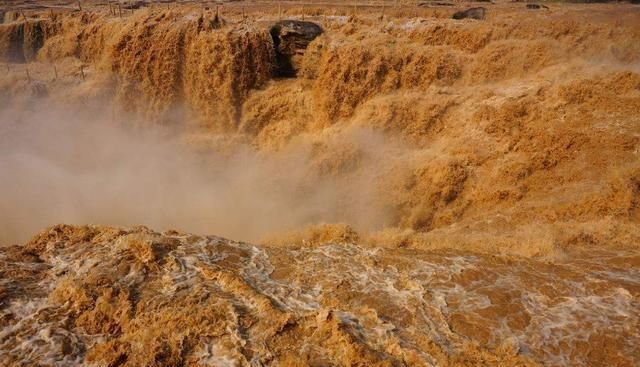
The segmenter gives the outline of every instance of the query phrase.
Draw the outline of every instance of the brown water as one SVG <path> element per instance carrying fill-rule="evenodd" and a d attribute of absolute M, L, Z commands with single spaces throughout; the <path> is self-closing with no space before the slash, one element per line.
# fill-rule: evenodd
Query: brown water
<path fill-rule="evenodd" d="M 368 248 L 346 243 L 297 248 L 264 248 L 217 238 L 174 233 L 158 234 L 144 229 L 124 230 L 107 228 L 55 227 L 23 247 L 5 248 L 2 253 L 2 296 L 4 304 L 0 340 L 4 365 L 40 363 L 64 366 L 82 363 L 139 365 L 180 363 L 203 366 L 272 364 L 289 365 L 516 365 L 585 366 L 602 365 L 635 366 L 638 362 L 640 291 L 639 254 L 596 252 L 583 259 L 554 263 L 506 257 L 401 249 Z"/>
<path fill-rule="evenodd" d="M 58 7 L 52 12 L 24 3 L 4 12 L 0 34 L 0 122 L 0 365 L 109 366 L 481 366 L 635 366 L 640 364 L 640 27 L 640 8 L 630 4 L 550 4 L 550 10 L 530 11 L 521 3 L 486 4 L 488 17 L 482 21 L 450 19 L 456 7 L 406 5 L 382 8 L 321 5 L 304 7 L 306 17 L 325 29 L 296 59 L 296 78 L 274 78 L 274 50 L 268 27 L 281 17 L 301 17 L 302 7 L 286 3 L 281 12 L 266 4 L 226 4 L 219 13 L 198 4 L 161 4 L 115 16 L 105 5 L 86 1 L 83 12 Z"/>

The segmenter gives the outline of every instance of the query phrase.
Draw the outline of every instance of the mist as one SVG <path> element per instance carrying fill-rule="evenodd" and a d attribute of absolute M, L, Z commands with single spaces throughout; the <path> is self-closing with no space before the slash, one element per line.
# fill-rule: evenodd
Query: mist
<path fill-rule="evenodd" d="M 256 241 L 268 234 L 314 223 L 342 222 L 365 228 L 380 227 L 386 219 L 382 207 L 377 203 L 371 181 L 374 170 L 364 170 L 339 178 L 320 175 L 315 171 L 309 145 L 302 143 L 278 154 L 259 154 L 249 147 L 241 145 L 229 151 L 195 149 L 180 138 L 181 134 L 173 130 L 148 123 L 141 128 L 124 118 L 113 119 L 107 107 L 63 106 L 44 103 L 37 106 L 4 108 L 0 115 L 0 245 L 23 242 L 42 229 L 55 224 L 145 225 L 158 230 L 174 229 L 184 231 L 225 236 L 239 240 Z M 378 135 L 361 130 L 346 137 L 375 156 Z"/>

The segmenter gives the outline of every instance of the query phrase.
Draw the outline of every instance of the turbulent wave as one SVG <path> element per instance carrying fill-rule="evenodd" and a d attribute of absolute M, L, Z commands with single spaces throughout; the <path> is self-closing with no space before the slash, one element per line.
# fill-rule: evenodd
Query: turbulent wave
<path fill-rule="evenodd" d="M 102 4 L 88 4 L 84 10 L 4 12 L 0 35 L 0 95 L 0 364 L 130 366 L 205 365 L 378 365 L 383 366 L 510 365 L 638 365 L 640 279 L 638 249 L 640 242 L 640 12 L 631 4 L 551 5 L 549 10 L 527 10 L 523 3 L 487 4 L 487 20 L 452 20 L 455 7 L 405 6 L 394 8 L 309 7 L 226 4 L 221 11 L 201 5 L 159 4 L 120 15 Z M 324 32 L 295 54 L 295 73 L 279 74 L 271 26 L 281 17 L 297 17 L 301 11 Z M 254 243 L 246 243 L 186 233 L 209 233 Z"/>
<path fill-rule="evenodd" d="M 24 246 L 3 248 L 1 259 L 4 276 L 0 290 L 4 304 L 0 337 L 3 364 L 30 363 L 72 365 L 84 362 L 99 365 L 193 365 L 204 366 L 269 364 L 290 365 L 408 365 L 419 366 L 452 365 L 632 365 L 638 362 L 634 353 L 638 340 L 638 254 L 624 254 L 551 264 L 531 260 L 419 250 L 366 248 L 344 242 L 297 248 L 264 248 L 214 237 L 203 237 L 173 231 L 160 234 L 144 228 L 77 227 L 56 226 L 41 233 Z"/>

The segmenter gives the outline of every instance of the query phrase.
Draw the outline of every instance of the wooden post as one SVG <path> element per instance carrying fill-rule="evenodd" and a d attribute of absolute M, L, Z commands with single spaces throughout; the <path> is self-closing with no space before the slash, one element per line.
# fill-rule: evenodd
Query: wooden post
<path fill-rule="evenodd" d="M 9 63 L 6 63 L 6 68 L 7 72 L 10 72 L 10 68 Z"/>
<path fill-rule="evenodd" d="M 79 11 L 82 11 L 82 7 L 81 2 L 82 1 L 78 0 L 78 5 Z"/>
<path fill-rule="evenodd" d="M 278 5 L 278 20 L 282 20 L 282 14 L 281 3 L 279 0 Z"/>
<path fill-rule="evenodd" d="M 216 11 L 215 18 L 215 22 L 219 22 L 219 6 L 220 5 L 216 4 Z"/>
<path fill-rule="evenodd" d="M 121 5 L 122 4 L 118 3 L 118 13 L 120 18 L 122 18 L 122 10 Z"/>
<path fill-rule="evenodd" d="M 85 80 L 85 76 L 83 64 L 82 65 L 81 63 L 80 68 L 81 77 L 83 81 Z"/>
<path fill-rule="evenodd" d="M 53 19 L 54 18 L 54 14 L 52 9 L 50 9 L 50 18 Z"/>
<path fill-rule="evenodd" d="M 53 80 L 57 80 L 58 78 L 58 73 L 57 68 L 55 64 L 53 64 L 55 79 Z"/>
<path fill-rule="evenodd" d="M 26 69 L 25 69 L 28 82 L 31 83 L 31 79 L 29 69 L 27 65 Z"/>
<path fill-rule="evenodd" d="M 305 19 L 305 11 L 304 4 L 302 4 L 302 9 L 301 7 L 302 15 L 302 21 L 306 20 Z"/>

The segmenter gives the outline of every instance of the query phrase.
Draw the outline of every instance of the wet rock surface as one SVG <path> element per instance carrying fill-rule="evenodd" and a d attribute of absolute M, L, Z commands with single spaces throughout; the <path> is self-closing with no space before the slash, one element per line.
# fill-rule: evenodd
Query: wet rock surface
<path fill-rule="evenodd" d="M 464 19 L 470 19 L 481 20 L 485 19 L 487 11 L 486 8 L 482 7 L 476 7 L 474 8 L 470 8 L 466 10 L 462 11 L 459 11 L 453 14 L 452 18 L 457 20 Z"/>
<path fill-rule="evenodd" d="M 545 9 L 549 9 L 549 7 L 545 5 L 535 4 L 527 4 L 526 7 L 527 9 L 536 10 Z"/>
<path fill-rule="evenodd" d="M 323 32 L 322 28 L 317 24 L 312 22 L 293 20 L 284 20 L 276 23 L 270 30 L 276 52 L 277 58 L 275 76 L 290 77 L 295 76 L 300 67 L 301 57 L 310 43 Z"/>

